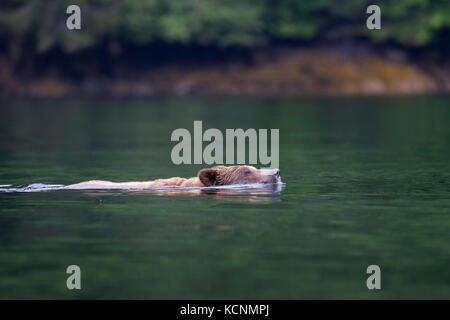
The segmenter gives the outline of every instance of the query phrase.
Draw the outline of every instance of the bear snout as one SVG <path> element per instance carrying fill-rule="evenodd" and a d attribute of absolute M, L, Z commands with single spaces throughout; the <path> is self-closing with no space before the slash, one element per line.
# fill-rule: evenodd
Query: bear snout
<path fill-rule="evenodd" d="M 277 167 L 276 169 L 259 169 L 259 173 L 262 175 L 270 175 L 278 177 L 280 176 L 280 171 Z"/>
<path fill-rule="evenodd" d="M 281 183 L 280 170 L 277 168 L 273 169 L 259 169 L 258 171 L 262 178 L 261 182 L 264 183 Z"/>
<path fill-rule="evenodd" d="M 274 174 L 275 177 L 280 178 L 280 170 L 278 169 L 277 168 Z"/>

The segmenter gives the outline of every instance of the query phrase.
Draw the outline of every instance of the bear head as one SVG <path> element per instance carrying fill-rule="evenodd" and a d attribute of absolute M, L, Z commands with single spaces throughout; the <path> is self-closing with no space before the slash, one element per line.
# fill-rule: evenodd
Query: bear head
<path fill-rule="evenodd" d="M 255 183 L 272 184 L 279 183 L 281 182 L 279 169 L 257 169 L 252 166 L 215 166 L 215 167 L 203 169 L 198 172 L 198 177 L 204 186 L 220 186 L 238 184 L 251 184 Z"/>

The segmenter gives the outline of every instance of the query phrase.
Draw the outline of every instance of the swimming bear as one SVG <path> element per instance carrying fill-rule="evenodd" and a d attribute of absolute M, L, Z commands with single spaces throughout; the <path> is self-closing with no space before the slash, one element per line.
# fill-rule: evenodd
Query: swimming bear
<path fill-rule="evenodd" d="M 141 189 L 165 187 L 175 186 L 180 187 L 200 187 L 223 186 L 238 184 L 252 184 L 256 183 L 269 184 L 281 183 L 280 173 L 280 169 L 257 169 L 252 166 L 214 166 L 216 167 L 206 168 L 199 171 L 196 177 L 188 178 L 173 177 L 166 179 L 160 179 L 149 181 L 121 182 L 115 182 L 99 180 L 92 180 L 70 185 L 63 187 L 67 189 Z"/>

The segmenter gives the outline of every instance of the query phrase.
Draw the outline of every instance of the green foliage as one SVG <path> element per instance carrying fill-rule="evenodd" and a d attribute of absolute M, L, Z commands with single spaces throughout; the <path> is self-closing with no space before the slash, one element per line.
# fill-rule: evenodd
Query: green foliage
<path fill-rule="evenodd" d="M 318 7 L 317 2 L 313 1 L 283 0 L 267 0 L 265 5 L 266 11 L 267 30 L 269 35 L 276 38 L 300 38 L 309 39 L 317 35 L 319 24 L 318 15 Z"/>
<path fill-rule="evenodd" d="M 381 41 L 392 40 L 405 45 L 426 45 L 434 41 L 445 41 L 445 39 L 436 39 L 439 31 L 450 28 L 450 0 L 387 0 L 383 1 L 359 0 L 343 0 L 339 1 L 331 0 L 302 1 L 296 0 L 266 0 L 268 30 L 270 35 L 277 38 L 301 38 L 306 39 L 323 36 L 332 35 L 339 38 L 343 38 L 351 36 L 364 35 L 377 42 Z M 380 6 L 381 11 L 382 31 L 369 31 L 366 27 L 365 20 L 367 19 L 366 8 L 373 3 Z"/>
<path fill-rule="evenodd" d="M 37 52 L 44 52 L 57 46 L 68 52 L 73 52 L 102 43 L 129 44 L 143 45 L 158 41 L 169 43 L 253 47 L 276 39 L 301 40 L 335 38 L 339 39 L 363 35 L 376 42 L 391 40 L 404 45 L 424 45 L 446 40 L 438 38 L 441 31 L 450 29 L 450 0 L 387 0 L 379 3 L 363 0 L 159 0 L 2 0 L 0 4 L 0 38 L 10 46 L 19 46 L 29 39 L 34 39 Z M 70 31 L 64 26 L 67 17 L 66 9 L 69 4 L 78 4 L 82 9 L 82 31 Z M 368 31 L 365 26 L 366 9 L 369 4 L 377 4 L 381 7 L 382 19 L 382 30 Z"/>
<path fill-rule="evenodd" d="M 207 45 L 214 44 L 221 46 L 234 45 L 251 46 L 263 40 L 261 13 L 258 7 L 252 6 L 249 2 L 241 1 L 199 0 L 172 1 L 162 0 L 149 0 L 145 1 L 125 0 L 118 5 L 122 14 L 119 24 L 119 28 L 123 29 L 125 37 L 133 42 L 140 43 L 147 43 L 153 40 L 161 40 L 169 42 L 178 42 L 186 44 L 194 43 Z"/>
<path fill-rule="evenodd" d="M 448 39 L 436 39 L 437 36 L 441 30 L 450 28 L 450 1 L 446 0 L 405 0 L 399 1 L 393 0 L 389 0 L 384 2 L 382 9 L 383 17 L 385 22 L 384 27 L 384 32 L 373 35 L 376 40 L 380 40 L 393 39 L 401 43 L 412 45 L 425 45 L 431 42 L 438 41 L 448 41 Z"/>

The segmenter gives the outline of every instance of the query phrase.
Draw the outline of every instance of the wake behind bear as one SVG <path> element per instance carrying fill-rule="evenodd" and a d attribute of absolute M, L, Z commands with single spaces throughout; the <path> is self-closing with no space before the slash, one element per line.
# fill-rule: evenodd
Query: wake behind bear
<path fill-rule="evenodd" d="M 223 186 L 239 184 L 274 184 L 281 183 L 280 169 L 257 169 L 251 166 L 216 166 L 211 168 L 206 168 L 199 171 L 197 177 L 187 178 L 176 177 L 165 179 L 160 179 L 149 181 L 123 182 L 115 182 L 99 180 L 92 180 L 70 185 L 63 187 L 66 189 L 114 189 L 118 188 L 123 189 L 141 189 L 167 187 L 202 187 Z"/>

